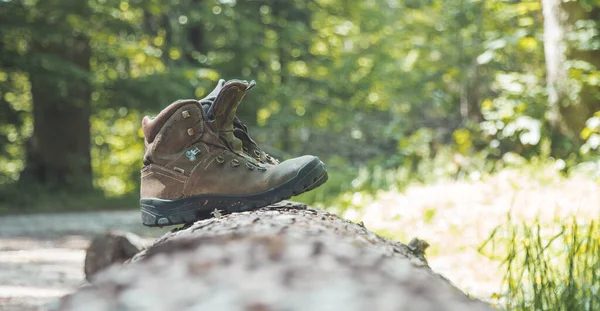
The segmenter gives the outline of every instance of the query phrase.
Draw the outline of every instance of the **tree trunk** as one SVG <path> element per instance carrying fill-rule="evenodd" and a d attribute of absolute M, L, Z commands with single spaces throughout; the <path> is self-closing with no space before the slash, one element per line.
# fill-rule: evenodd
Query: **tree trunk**
<path fill-rule="evenodd" d="M 31 90 L 33 102 L 33 122 L 34 128 L 33 135 L 29 141 L 26 168 L 22 175 L 22 181 L 38 183 L 53 188 L 64 187 L 72 189 L 89 189 L 92 185 L 92 176 L 90 154 L 90 105 L 91 87 L 89 77 L 82 77 L 89 72 L 91 51 L 88 38 L 82 35 L 65 38 L 64 42 L 56 43 L 40 42 L 34 43 L 34 52 L 39 63 L 30 71 Z M 50 64 L 50 62 L 66 62 L 70 68 L 62 68 L 63 73 L 54 68 L 60 64 Z M 69 76 L 65 80 L 56 76 L 65 74 Z"/>
<path fill-rule="evenodd" d="M 560 7 L 561 0 L 543 0 L 544 30 L 544 47 L 546 66 L 546 72 L 548 99 L 550 114 L 549 118 L 552 126 L 555 131 L 565 133 L 566 129 L 560 114 L 560 103 L 564 97 L 564 91 L 561 87 L 568 77 L 568 73 L 564 63 L 566 59 L 566 43 L 564 37 L 564 26 L 566 18 Z"/>
<path fill-rule="evenodd" d="M 417 243 L 411 247 L 380 237 L 361 226 L 322 211 L 310 209 L 298 203 L 284 202 L 257 211 L 233 214 L 196 222 L 188 228 L 172 231 L 156 241 L 150 248 L 139 253 L 128 264 L 112 267 L 96 275 L 90 285 L 63 299 L 58 310 L 312 310 L 461 310 L 493 310 L 489 305 L 469 298 L 443 278 L 430 270 L 422 252 L 426 245 Z"/>
<path fill-rule="evenodd" d="M 566 34 L 572 31 L 576 22 L 580 20 L 597 20 L 600 16 L 600 9 L 585 10 L 578 1 L 566 2 L 559 0 L 543 0 L 544 30 L 544 44 L 546 63 L 548 97 L 550 113 L 550 121 L 554 132 L 572 141 L 578 141 L 580 131 L 584 128 L 586 120 L 590 118 L 594 112 L 600 110 L 600 101 L 597 97 L 598 93 L 596 87 L 584 83 L 578 94 L 569 94 L 576 92 L 569 80 L 569 69 L 566 64 L 567 60 L 583 60 L 595 66 L 596 70 L 600 69 L 600 50 L 591 50 L 581 51 L 567 41 Z"/>

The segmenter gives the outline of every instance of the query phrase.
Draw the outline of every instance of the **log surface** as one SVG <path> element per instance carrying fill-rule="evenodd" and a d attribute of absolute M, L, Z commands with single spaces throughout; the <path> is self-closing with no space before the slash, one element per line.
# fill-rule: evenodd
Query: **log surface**
<path fill-rule="evenodd" d="M 469 298 L 441 276 L 431 271 L 421 254 L 403 244 L 380 237 L 358 224 L 343 220 L 334 215 L 296 203 L 284 202 L 256 211 L 232 214 L 197 222 L 188 228 L 172 231 L 156 241 L 154 245 L 134 256 L 129 264 L 109 268 L 94 277 L 92 284 L 63 299 L 59 310 L 327 310 L 402 310 L 427 311 L 454 310 L 458 311 L 493 310 L 489 305 Z"/>

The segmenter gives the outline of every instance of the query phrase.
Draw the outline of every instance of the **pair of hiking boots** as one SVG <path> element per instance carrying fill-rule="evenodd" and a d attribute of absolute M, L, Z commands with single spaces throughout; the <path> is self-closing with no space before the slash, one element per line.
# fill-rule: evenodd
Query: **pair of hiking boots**
<path fill-rule="evenodd" d="M 211 217 L 212 212 L 230 213 L 254 210 L 313 189 L 324 183 L 328 177 L 324 164 L 315 156 L 306 155 L 281 162 L 264 152 L 249 136 L 247 127 L 236 117 L 236 110 L 247 92 L 255 85 L 255 81 L 220 80 L 216 88 L 203 100 L 179 100 L 168 106 L 154 118 L 144 117 L 142 125 L 146 148 L 141 175 L 141 211 L 143 224 L 147 226 L 164 226 L 188 223 Z"/>

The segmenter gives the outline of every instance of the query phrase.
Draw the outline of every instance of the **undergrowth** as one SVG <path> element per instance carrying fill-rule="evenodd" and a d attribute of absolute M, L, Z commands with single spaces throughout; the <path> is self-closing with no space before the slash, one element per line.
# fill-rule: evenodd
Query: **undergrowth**
<path fill-rule="evenodd" d="M 494 230 L 487 241 L 481 247 L 479 251 L 502 262 L 505 276 L 503 282 L 504 291 L 499 299 L 508 310 L 545 310 L 590 311 L 600 310 L 600 225 L 598 220 L 589 220 L 573 217 L 569 219 L 555 219 L 554 224 L 545 224 L 540 221 L 516 223 L 511 220 Z"/>

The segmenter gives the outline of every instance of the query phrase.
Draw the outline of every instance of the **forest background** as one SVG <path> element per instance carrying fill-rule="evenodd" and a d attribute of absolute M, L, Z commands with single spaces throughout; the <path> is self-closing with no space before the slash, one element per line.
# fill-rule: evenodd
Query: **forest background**
<path fill-rule="evenodd" d="M 524 180 L 584 196 L 597 196 L 600 161 L 600 0 L 561 1 L 443 0 L 255 0 L 97 0 L 75 1 L 47 0 L 0 0 L 0 213 L 18 213 L 137 208 L 140 169 L 144 145 L 140 126 L 143 115 L 154 115 L 176 99 L 201 98 L 209 93 L 220 78 L 256 80 L 258 84 L 245 98 L 237 113 L 250 127 L 250 134 L 269 152 L 280 159 L 305 154 L 316 154 L 327 163 L 331 178 L 326 185 L 300 197 L 301 201 L 359 220 L 371 210 L 365 207 L 384 200 L 389 205 L 400 204 L 396 198 L 413 186 L 489 183 L 509 172 L 516 174 L 510 181 L 513 191 Z M 572 224 L 562 218 L 547 224 L 563 234 L 577 225 L 574 235 L 595 237 L 597 212 L 582 220 L 576 212 Z M 420 209 L 419 221 L 435 225 L 434 219 L 444 205 Z M 505 228 L 503 240 L 513 232 L 519 246 L 525 235 L 517 224 Z M 380 227 L 380 234 L 403 238 L 405 231 Z M 593 258 L 591 248 L 574 250 L 572 261 L 580 254 Z M 528 218 L 526 231 L 543 220 Z M 471 244 L 482 254 L 482 238 Z M 534 285 L 520 301 L 531 300 Z M 492 241 L 497 229 L 483 232 Z M 600 208 L 600 201 L 592 200 L 591 209 Z M 548 210 L 562 206 L 551 202 Z M 404 214 L 401 205 L 395 216 Z M 571 184 L 578 177 L 585 181 Z M 497 209 L 503 216 L 507 209 Z M 510 254 L 508 247 L 501 254 Z"/>

